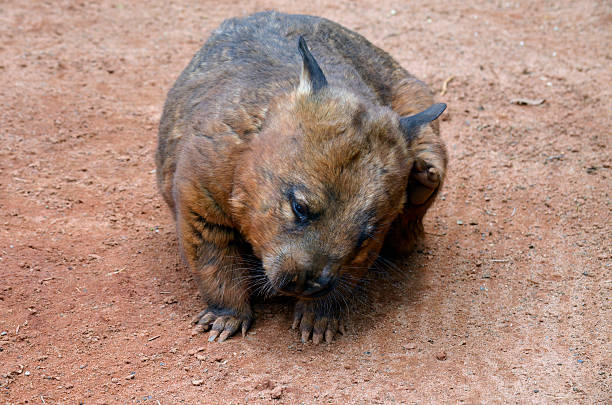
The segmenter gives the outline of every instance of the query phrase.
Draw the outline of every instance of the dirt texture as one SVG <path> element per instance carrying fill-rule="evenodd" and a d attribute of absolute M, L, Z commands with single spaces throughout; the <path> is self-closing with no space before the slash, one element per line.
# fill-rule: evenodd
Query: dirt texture
<path fill-rule="evenodd" d="M 185 403 L 609 403 L 612 393 L 612 197 L 612 68 L 612 4 L 607 1 L 363 1 L 308 2 L 266 1 L 220 2 L 205 1 L 53 2 L 1 0 L 0 6 L 0 403 L 143 403 L 162 404 Z M 173 218 L 155 188 L 154 156 L 158 123 L 167 91 L 208 35 L 223 19 L 268 9 L 319 15 L 334 20 L 364 35 L 434 89 L 438 100 L 449 104 L 441 122 L 441 132 L 450 152 L 448 178 L 439 200 L 426 218 L 427 243 L 405 262 L 389 266 L 355 312 L 348 333 L 331 344 L 303 345 L 297 332 L 289 330 L 292 305 L 283 299 L 255 303 L 256 321 L 246 338 L 235 337 L 223 343 L 207 343 L 205 334 L 191 336 L 190 319 L 203 308 L 195 285 L 178 254 Z"/>

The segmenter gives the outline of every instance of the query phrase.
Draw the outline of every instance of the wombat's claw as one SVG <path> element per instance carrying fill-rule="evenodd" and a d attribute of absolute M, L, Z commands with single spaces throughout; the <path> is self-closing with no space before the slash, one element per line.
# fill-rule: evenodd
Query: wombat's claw
<path fill-rule="evenodd" d="M 301 339 L 302 343 L 306 343 L 309 339 L 311 334 L 313 343 L 317 345 L 324 340 L 328 343 L 332 342 L 335 335 L 339 332 L 345 334 L 343 322 L 333 315 L 318 315 L 311 309 L 311 305 L 305 304 L 300 301 L 296 304 L 292 326 L 294 330 L 299 327 L 301 334 Z"/>
<path fill-rule="evenodd" d="M 413 184 L 409 192 L 410 202 L 415 205 L 420 205 L 426 202 L 429 197 L 430 197 L 440 184 L 440 171 L 436 168 L 427 164 L 426 162 L 420 159 L 417 159 L 412 170 L 411 177 Z"/>
<path fill-rule="evenodd" d="M 192 323 L 196 323 L 196 324 L 192 331 L 192 336 L 208 330 L 212 327 L 212 329 L 209 334 L 208 341 L 212 342 L 218 337 L 218 342 L 222 342 L 235 333 L 241 327 L 242 336 L 245 336 L 252 322 L 252 317 L 248 316 L 234 317 L 236 316 L 225 315 L 219 316 L 207 309 L 199 313 L 197 316 L 193 318 Z"/>

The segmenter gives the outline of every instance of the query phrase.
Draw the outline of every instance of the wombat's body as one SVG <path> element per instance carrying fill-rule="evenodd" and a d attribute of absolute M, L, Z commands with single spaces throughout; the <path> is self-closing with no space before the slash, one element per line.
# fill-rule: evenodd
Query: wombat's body
<path fill-rule="evenodd" d="M 294 326 L 300 325 L 303 339 L 330 340 L 339 327 L 341 303 L 365 274 L 381 250 L 403 253 L 409 250 L 422 230 L 422 218 L 434 199 L 445 175 L 446 155 L 435 118 L 444 110 L 439 104 L 430 108 L 434 100 L 425 85 L 403 70 L 391 57 L 354 32 L 322 18 L 266 12 L 224 22 L 191 61 L 168 95 L 160 125 L 157 170 L 159 189 L 174 213 L 182 253 L 192 271 L 209 306 L 197 317 L 200 330 L 212 325 L 211 340 L 220 334 L 221 341 L 239 329 L 245 334 L 253 318 L 248 298 L 253 290 L 282 293 L 298 297 Z"/>

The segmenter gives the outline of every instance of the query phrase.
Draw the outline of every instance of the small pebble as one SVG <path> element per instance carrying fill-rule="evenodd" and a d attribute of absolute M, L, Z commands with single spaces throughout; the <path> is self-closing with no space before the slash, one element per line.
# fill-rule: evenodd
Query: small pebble
<path fill-rule="evenodd" d="M 457 224 L 459 225 L 463 225 L 463 221 L 459 220 L 457 220 Z"/>
<path fill-rule="evenodd" d="M 6 331 L 2 331 L 0 334 L 0 336 L 4 336 L 7 335 L 8 332 Z"/>
<path fill-rule="evenodd" d="M 280 386 L 276 386 L 270 393 L 271 398 L 274 399 L 280 399 L 282 396 L 284 387 L 279 385 Z"/>
<path fill-rule="evenodd" d="M 176 297 L 170 296 L 172 297 L 167 297 L 164 301 L 165 304 L 169 304 L 168 305 L 177 303 L 178 301 Z"/>
<path fill-rule="evenodd" d="M 126 380 L 129 380 L 134 379 L 135 375 L 135 373 L 132 373 L 125 377 Z"/>
<path fill-rule="evenodd" d="M 204 381 L 203 379 L 195 379 L 193 380 L 192 381 L 192 385 L 196 386 L 200 386 Z"/>
<path fill-rule="evenodd" d="M 438 353 L 435 356 L 437 360 L 443 361 L 447 359 L 447 353 L 443 351 Z"/>
<path fill-rule="evenodd" d="M 31 375 L 30 374 L 30 371 L 25 371 L 24 375 L 27 376 Z"/>
<path fill-rule="evenodd" d="M 534 389 L 533 392 L 535 393 L 539 393 L 539 390 L 538 389 Z"/>

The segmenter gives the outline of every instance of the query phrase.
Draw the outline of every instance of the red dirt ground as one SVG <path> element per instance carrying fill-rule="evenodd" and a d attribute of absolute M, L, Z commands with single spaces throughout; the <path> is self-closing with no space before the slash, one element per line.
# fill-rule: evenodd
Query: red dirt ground
<path fill-rule="evenodd" d="M 457 1 L 310 1 L 298 7 L 287 1 L 200 2 L 174 1 L 95 2 L 1 0 L 0 4 L 0 403 L 268 403 L 609 403 L 612 390 L 611 322 L 612 262 L 611 136 L 612 120 L 612 5 L 606 1 Z M 178 256 L 173 221 L 156 190 L 153 159 L 158 122 L 167 91 L 196 50 L 224 18 L 269 9 L 326 16 L 356 30 L 397 58 L 408 69 L 439 93 L 446 81 L 448 90 L 437 98 L 450 106 L 440 125 L 450 152 L 450 169 L 445 189 L 426 221 L 427 247 L 405 263 L 403 279 L 381 281 L 382 292 L 356 315 L 349 333 L 330 345 L 302 345 L 296 332 L 289 330 L 291 307 L 282 301 L 256 305 L 257 321 L 248 337 L 208 344 L 205 335 L 191 337 L 189 321 L 202 307 L 193 281 Z M 542 105 L 522 106 L 509 103 L 514 98 L 545 99 Z"/>

